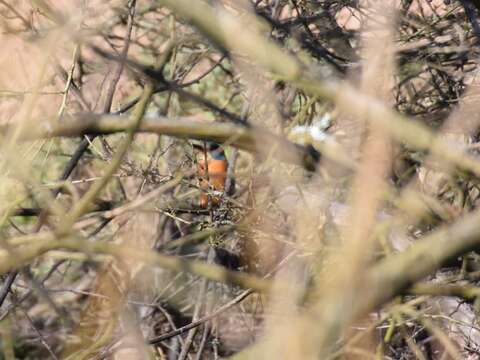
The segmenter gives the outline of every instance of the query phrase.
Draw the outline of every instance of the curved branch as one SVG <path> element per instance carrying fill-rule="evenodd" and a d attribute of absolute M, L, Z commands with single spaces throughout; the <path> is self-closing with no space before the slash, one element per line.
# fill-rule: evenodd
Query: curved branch
<path fill-rule="evenodd" d="M 311 147 L 304 147 L 293 143 L 264 129 L 257 127 L 248 127 L 227 123 L 203 123 L 186 119 L 171 119 L 161 116 L 149 117 L 144 118 L 136 132 L 148 132 L 175 137 L 214 141 L 221 143 L 225 143 L 246 151 L 255 152 L 266 155 L 271 155 L 282 161 L 301 165 L 310 170 L 314 170 L 320 157 L 319 153 Z M 127 131 L 133 125 L 131 117 L 116 115 L 81 114 L 76 116 L 65 117 L 61 121 L 53 123 L 49 122 L 22 135 L 22 140 L 29 140 L 41 138 L 66 137 L 74 137 L 86 135 L 104 135 Z M 10 130 L 10 125 L 0 126 L 0 133 L 8 134 Z"/>

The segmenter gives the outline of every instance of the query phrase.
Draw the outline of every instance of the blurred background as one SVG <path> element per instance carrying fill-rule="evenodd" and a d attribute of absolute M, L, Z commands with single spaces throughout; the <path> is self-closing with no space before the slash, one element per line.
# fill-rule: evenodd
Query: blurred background
<path fill-rule="evenodd" d="M 480 221 L 479 94 L 480 1 L 473 0 L 93 0 L 0 0 L 0 359 L 480 359 Z"/>

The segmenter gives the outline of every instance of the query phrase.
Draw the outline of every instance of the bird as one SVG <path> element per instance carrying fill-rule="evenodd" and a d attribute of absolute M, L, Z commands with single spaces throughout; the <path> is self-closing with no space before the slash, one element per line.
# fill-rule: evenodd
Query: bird
<path fill-rule="evenodd" d="M 221 195 L 211 195 L 211 191 L 218 193 L 224 192 L 227 177 L 228 163 L 224 150 L 218 143 L 212 142 L 206 142 L 202 145 L 193 144 L 195 150 L 200 150 L 199 157 L 200 159 L 197 164 L 197 167 L 199 179 L 199 185 L 202 190 L 200 194 L 199 205 L 203 208 L 209 207 L 209 203 L 213 206 L 218 206 L 221 199 Z"/>

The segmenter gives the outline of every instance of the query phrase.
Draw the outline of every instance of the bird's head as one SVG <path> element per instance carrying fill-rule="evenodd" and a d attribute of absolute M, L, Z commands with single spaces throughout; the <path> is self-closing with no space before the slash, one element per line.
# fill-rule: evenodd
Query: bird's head
<path fill-rule="evenodd" d="M 208 156 L 210 159 L 217 160 L 226 160 L 225 152 L 224 151 L 223 147 L 219 144 L 215 142 L 211 141 L 205 141 L 207 142 L 203 142 L 199 143 L 195 142 L 192 145 L 195 151 L 199 152 L 199 155 L 202 157 L 206 150 L 207 154 L 208 152 Z"/>

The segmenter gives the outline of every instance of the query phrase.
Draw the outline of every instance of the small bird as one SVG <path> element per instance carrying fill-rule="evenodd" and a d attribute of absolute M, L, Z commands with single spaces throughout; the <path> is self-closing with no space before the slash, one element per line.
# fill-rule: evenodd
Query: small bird
<path fill-rule="evenodd" d="M 210 195 L 209 192 L 223 192 L 225 189 L 225 185 L 227 177 L 228 163 L 223 149 L 219 144 L 212 142 L 208 142 L 203 146 L 193 145 L 196 150 L 200 150 L 198 165 L 198 171 L 200 188 L 206 190 L 201 192 L 199 206 L 206 209 L 209 205 L 209 201 L 214 206 L 220 204 L 220 195 Z"/>

